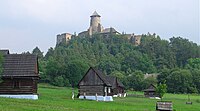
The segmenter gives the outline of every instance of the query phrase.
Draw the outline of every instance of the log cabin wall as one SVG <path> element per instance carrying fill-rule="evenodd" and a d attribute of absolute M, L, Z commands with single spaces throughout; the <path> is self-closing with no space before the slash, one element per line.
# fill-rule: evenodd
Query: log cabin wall
<path fill-rule="evenodd" d="M 35 88 L 34 83 L 32 79 L 22 79 L 19 78 L 15 79 L 3 79 L 3 81 L 0 85 L 0 94 L 33 94 L 37 93 L 37 89 Z"/>
<path fill-rule="evenodd" d="M 79 96 L 84 94 L 86 95 L 93 96 L 97 94 L 97 95 L 106 96 L 106 95 L 110 96 L 117 95 L 119 93 L 123 93 L 124 91 L 123 84 L 118 82 L 116 78 L 116 77 L 107 76 L 103 74 L 99 71 L 91 67 L 88 71 L 80 81 L 78 85 L 79 92 Z"/>
<path fill-rule="evenodd" d="M 84 95 L 85 92 L 85 95 L 89 96 L 93 96 L 97 94 L 98 95 L 104 96 L 105 95 L 104 92 L 104 86 L 80 86 L 79 89 L 79 93 L 80 95 Z"/>

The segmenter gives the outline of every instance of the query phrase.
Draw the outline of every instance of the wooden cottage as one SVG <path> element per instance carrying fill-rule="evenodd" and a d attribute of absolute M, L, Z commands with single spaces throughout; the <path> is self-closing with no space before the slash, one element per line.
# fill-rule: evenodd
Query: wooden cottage
<path fill-rule="evenodd" d="M 9 54 L 9 50 L 8 53 L 3 53 L 6 51 L 0 51 L 1 52 L 2 52 L 4 57 L 3 65 L 3 69 L 2 78 L 3 82 L 1 83 L 0 84 L 0 96 L 7 97 L 19 98 L 38 99 L 37 90 L 37 85 L 39 77 L 38 72 L 38 60 L 36 55 L 28 54 Z"/>
<path fill-rule="evenodd" d="M 125 88 L 123 84 L 119 81 L 117 77 L 111 76 L 106 76 L 107 81 L 111 84 L 112 88 L 111 86 L 111 93 L 108 94 L 115 97 L 117 96 L 122 97 L 120 96 L 125 96 Z"/>
<path fill-rule="evenodd" d="M 105 75 L 100 71 L 91 67 L 90 67 L 86 74 L 83 77 L 79 82 L 78 84 L 79 94 L 78 93 L 79 98 L 83 98 L 83 97 L 87 99 L 88 98 L 94 99 L 99 97 L 100 100 L 101 98 L 102 97 L 108 97 L 109 100 L 107 101 L 112 101 L 112 96 L 119 93 L 124 93 L 124 87 L 122 83 L 118 81 L 116 77 L 108 76 Z"/>
<path fill-rule="evenodd" d="M 110 93 L 110 90 L 112 86 L 111 85 L 106 79 L 106 76 L 99 71 L 91 67 L 90 67 L 86 74 L 83 77 L 79 82 L 78 84 L 79 94 L 80 95 L 87 95 L 92 96 L 97 94 L 98 95 L 105 96 Z"/>
<path fill-rule="evenodd" d="M 156 92 L 156 88 L 152 83 L 147 89 L 143 90 L 144 92 L 144 96 L 147 97 L 159 97 L 159 96 Z"/>

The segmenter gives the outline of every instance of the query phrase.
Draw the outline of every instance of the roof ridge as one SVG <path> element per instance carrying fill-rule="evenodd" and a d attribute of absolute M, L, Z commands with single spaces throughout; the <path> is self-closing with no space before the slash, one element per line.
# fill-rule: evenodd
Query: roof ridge
<path fill-rule="evenodd" d="M 95 10 L 92 15 L 91 16 L 91 17 L 96 16 L 101 17 Z"/>

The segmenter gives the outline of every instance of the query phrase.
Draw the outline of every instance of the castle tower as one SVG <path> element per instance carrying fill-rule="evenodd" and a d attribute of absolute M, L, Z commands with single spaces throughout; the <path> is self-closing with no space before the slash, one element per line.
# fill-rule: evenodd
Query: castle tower
<path fill-rule="evenodd" d="M 89 17 L 91 17 L 90 22 L 90 26 L 88 30 L 90 36 L 91 35 L 95 33 L 98 33 L 103 31 L 103 28 L 101 24 L 100 23 L 100 17 L 101 17 L 96 11 Z"/>
<path fill-rule="evenodd" d="M 58 34 L 57 37 L 57 44 L 56 42 L 57 45 L 61 43 L 61 42 L 65 42 L 66 44 L 70 39 L 71 41 L 72 35 L 73 34 L 68 33 L 64 33 L 62 34 Z"/>

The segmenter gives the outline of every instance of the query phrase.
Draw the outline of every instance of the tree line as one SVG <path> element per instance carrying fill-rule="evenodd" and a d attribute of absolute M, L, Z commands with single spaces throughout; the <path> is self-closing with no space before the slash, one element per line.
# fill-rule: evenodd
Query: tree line
<path fill-rule="evenodd" d="M 83 38 L 76 36 L 66 43 L 62 43 L 58 45 L 54 48 L 49 48 L 47 53 L 44 56 L 42 51 L 37 47 L 31 53 L 38 55 L 39 59 L 39 67 L 41 79 L 40 81 L 52 84 L 58 86 L 76 86 L 78 82 L 83 76 L 86 72 L 90 66 L 94 67 L 102 71 L 104 74 L 117 76 L 123 83 L 127 89 L 138 90 L 140 91 L 146 88 L 151 84 L 161 83 L 164 81 L 166 81 L 168 92 L 175 93 L 200 93 L 200 46 L 186 39 L 179 37 L 172 37 L 169 41 L 163 40 L 158 36 L 152 35 L 142 35 L 141 42 L 140 46 L 136 46 L 124 35 L 117 35 L 113 34 L 108 37 L 103 36 L 96 33 L 93 37 L 85 37 Z M 145 78 L 145 73 L 149 73 L 157 75 L 157 78 L 153 77 L 149 77 Z"/>

